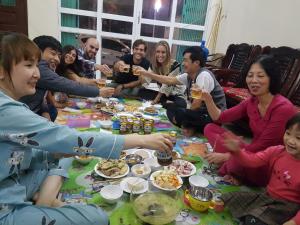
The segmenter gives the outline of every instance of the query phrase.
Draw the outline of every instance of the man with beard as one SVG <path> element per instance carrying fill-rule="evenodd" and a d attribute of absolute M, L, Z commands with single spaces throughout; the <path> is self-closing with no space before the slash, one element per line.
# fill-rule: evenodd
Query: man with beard
<path fill-rule="evenodd" d="M 87 78 L 92 79 L 96 78 L 96 76 L 95 71 L 98 70 L 105 74 L 107 74 L 111 73 L 111 69 L 106 65 L 102 65 L 96 64 L 96 56 L 98 52 L 99 48 L 99 43 L 95 37 L 81 35 L 83 36 L 79 37 L 81 42 L 82 42 L 83 46 L 81 49 L 77 49 L 78 60 L 79 64 L 80 74 L 78 74 Z"/>
<path fill-rule="evenodd" d="M 111 87 L 115 87 L 115 96 L 129 97 L 133 97 L 137 96 L 140 88 L 143 82 L 139 76 L 134 75 L 133 70 L 134 66 L 139 66 L 147 70 L 148 70 L 150 66 L 150 62 L 145 58 L 145 54 L 147 49 L 147 46 L 144 40 L 138 38 L 133 44 L 133 54 L 127 54 L 121 57 L 120 61 L 118 61 L 114 64 L 115 80 L 110 85 Z"/>

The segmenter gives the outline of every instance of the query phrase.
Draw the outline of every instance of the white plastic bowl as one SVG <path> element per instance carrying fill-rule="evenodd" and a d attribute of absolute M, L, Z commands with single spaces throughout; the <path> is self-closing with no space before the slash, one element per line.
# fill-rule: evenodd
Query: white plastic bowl
<path fill-rule="evenodd" d="M 199 175 L 194 175 L 190 177 L 189 178 L 189 182 L 191 186 L 200 187 L 207 187 L 209 185 L 209 181 L 204 177 Z"/>
<path fill-rule="evenodd" d="M 87 105 L 87 103 L 85 102 L 76 102 L 76 106 L 81 109 L 85 108 Z"/>
<path fill-rule="evenodd" d="M 160 104 L 155 104 L 153 105 L 156 110 L 160 110 L 163 106 Z"/>
<path fill-rule="evenodd" d="M 123 111 L 125 107 L 123 107 L 125 106 L 121 104 L 117 104 L 116 106 L 115 104 L 115 109 L 119 111 Z"/>
<path fill-rule="evenodd" d="M 150 175 L 151 171 L 151 170 L 150 166 L 142 164 L 135 164 L 137 165 L 133 165 L 131 169 L 133 175 L 137 177 L 146 178 Z"/>
<path fill-rule="evenodd" d="M 123 193 L 123 191 L 119 185 L 107 185 L 101 189 L 100 194 L 106 202 L 111 204 L 115 203 L 122 197 Z"/>
<path fill-rule="evenodd" d="M 100 127 L 106 129 L 110 129 L 112 126 L 112 121 L 110 120 L 102 120 L 104 121 L 99 121 L 100 125 Z"/>

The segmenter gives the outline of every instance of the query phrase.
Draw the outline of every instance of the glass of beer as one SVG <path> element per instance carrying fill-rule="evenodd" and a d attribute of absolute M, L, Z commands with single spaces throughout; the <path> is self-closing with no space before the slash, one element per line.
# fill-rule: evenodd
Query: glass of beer
<path fill-rule="evenodd" d="M 99 89 L 105 87 L 106 85 L 106 79 L 99 79 L 98 78 L 97 83 Z"/>
<path fill-rule="evenodd" d="M 109 69 L 111 70 L 105 73 L 106 77 L 112 77 L 113 75 L 113 70 Z"/>
<path fill-rule="evenodd" d="M 130 69 L 130 65 L 126 64 L 121 68 L 121 72 L 128 73 L 129 73 Z"/>
<path fill-rule="evenodd" d="M 202 95 L 202 91 L 200 87 L 196 84 L 193 84 L 191 90 L 191 97 L 194 99 L 201 99 Z"/>
<path fill-rule="evenodd" d="M 132 67 L 133 75 L 138 76 L 140 75 L 139 68 L 138 66 L 134 66 Z"/>

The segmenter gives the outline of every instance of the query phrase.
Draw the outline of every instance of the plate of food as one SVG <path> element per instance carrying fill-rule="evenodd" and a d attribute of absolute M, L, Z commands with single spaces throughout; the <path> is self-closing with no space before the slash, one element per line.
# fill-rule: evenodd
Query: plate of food
<path fill-rule="evenodd" d="M 104 159 L 102 160 L 96 164 L 94 169 L 97 174 L 102 177 L 107 178 L 120 178 L 126 176 L 129 172 L 129 167 L 124 160 L 116 159 Z"/>
<path fill-rule="evenodd" d="M 179 159 L 175 160 L 173 160 L 172 164 L 167 167 L 169 170 L 173 170 L 181 177 L 188 177 L 195 174 L 196 172 L 196 167 L 191 163 L 185 160 Z"/>
<path fill-rule="evenodd" d="M 111 115 L 113 115 L 118 112 L 115 108 L 111 108 L 106 106 L 102 107 L 99 109 L 104 113 Z"/>
<path fill-rule="evenodd" d="M 149 107 L 145 107 L 143 110 L 144 113 L 150 115 L 158 115 L 158 110 L 153 106 L 147 106 Z"/>
<path fill-rule="evenodd" d="M 150 179 L 153 185 L 154 186 L 162 190 L 171 191 L 179 189 L 182 186 L 183 182 L 181 178 L 175 171 L 171 170 L 158 170 L 160 171 L 153 172 L 150 177 Z"/>
<path fill-rule="evenodd" d="M 126 177 L 121 181 L 120 186 L 122 189 L 124 191 L 128 193 L 139 194 L 143 193 L 147 191 L 148 191 L 148 183 L 145 179 L 138 177 Z"/>

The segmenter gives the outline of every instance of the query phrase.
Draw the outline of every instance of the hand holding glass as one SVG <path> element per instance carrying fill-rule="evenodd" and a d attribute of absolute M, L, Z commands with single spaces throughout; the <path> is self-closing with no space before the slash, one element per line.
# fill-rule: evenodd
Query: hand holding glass
<path fill-rule="evenodd" d="M 201 99 L 202 95 L 202 91 L 200 87 L 196 84 L 193 84 L 191 90 L 191 97 L 194 99 Z"/>

